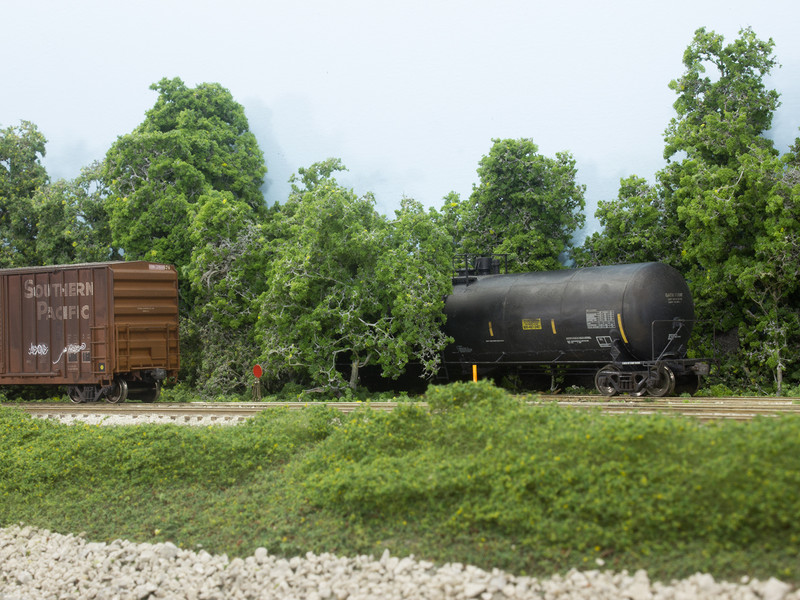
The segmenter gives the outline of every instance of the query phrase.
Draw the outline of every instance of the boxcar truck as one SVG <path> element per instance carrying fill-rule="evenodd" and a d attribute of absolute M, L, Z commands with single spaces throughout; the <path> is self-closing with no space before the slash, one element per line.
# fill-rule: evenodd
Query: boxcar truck
<path fill-rule="evenodd" d="M 64 386 L 72 402 L 98 401 L 123 402 L 129 397 L 150 403 L 158 398 L 163 381 L 176 378 L 179 366 L 178 309 L 177 273 L 174 266 L 141 261 L 96 263 L 7 269 L 0 269 L 0 385 L 37 385 Z"/>

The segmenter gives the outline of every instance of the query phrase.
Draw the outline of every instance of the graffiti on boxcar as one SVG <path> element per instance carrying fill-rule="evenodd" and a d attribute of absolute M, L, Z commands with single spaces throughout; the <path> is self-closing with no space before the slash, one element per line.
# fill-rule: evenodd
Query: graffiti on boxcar
<path fill-rule="evenodd" d="M 58 357 L 52 364 L 56 364 L 61 361 L 65 354 L 68 355 L 75 355 L 86 349 L 86 343 L 79 344 L 69 344 L 62 349 Z M 49 353 L 49 349 L 48 345 L 43 343 L 37 344 L 31 343 L 28 352 L 28 356 L 44 356 Z"/>
<path fill-rule="evenodd" d="M 49 354 L 49 348 L 47 344 L 40 344 L 34 345 L 32 342 L 28 351 L 28 355 L 33 356 L 43 356 Z"/>
<path fill-rule="evenodd" d="M 86 347 L 86 342 L 79 345 L 75 344 L 70 344 L 64 347 L 59 356 L 52 364 L 57 364 L 63 358 L 64 354 L 76 354 L 85 349 Z"/>

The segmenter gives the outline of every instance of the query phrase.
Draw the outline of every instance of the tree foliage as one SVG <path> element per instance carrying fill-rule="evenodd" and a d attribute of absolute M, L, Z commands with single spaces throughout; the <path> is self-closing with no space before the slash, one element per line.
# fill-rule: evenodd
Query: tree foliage
<path fill-rule="evenodd" d="M 474 189 L 467 205 L 460 210 L 464 229 L 463 251 L 473 253 L 508 253 L 516 270 L 523 271 L 558 269 L 572 248 L 574 235 L 584 226 L 585 187 L 576 183 L 577 170 L 575 159 L 568 153 L 559 151 L 553 159 L 538 153 L 538 146 L 530 139 L 494 139 L 489 153 L 480 160 L 478 171 L 480 182 Z"/>
<path fill-rule="evenodd" d="M 784 184 L 787 174 L 787 163 L 779 158 L 771 140 L 765 137 L 779 102 L 778 92 L 766 88 L 764 80 L 776 65 L 773 40 L 760 41 L 750 29 L 741 30 L 739 39 L 725 46 L 722 36 L 699 29 L 684 56 L 685 74 L 669 85 L 679 95 L 675 105 L 677 115 L 667 128 L 665 158 L 684 157 L 668 165 L 659 178 L 674 197 L 685 232 L 683 253 L 690 278 L 697 283 L 694 293 L 701 310 L 724 330 L 738 330 L 743 352 L 741 367 L 753 382 L 759 382 L 765 366 L 772 372 L 777 390 L 780 394 L 787 362 L 798 357 L 790 340 L 798 335 L 796 306 L 792 306 L 797 287 L 796 274 L 789 261 L 796 259 L 791 240 L 797 235 L 796 193 Z"/>
<path fill-rule="evenodd" d="M 392 320 L 391 336 L 386 340 L 386 352 L 382 352 L 378 359 L 384 375 L 394 377 L 399 376 L 410 362 L 419 362 L 422 377 L 430 377 L 440 368 L 440 354 L 447 342 L 443 332 L 444 296 L 451 292 L 453 253 L 451 238 L 441 226 L 438 214 L 432 210 L 426 212 L 420 202 L 409 198 L 403 198 L 393 220 L 389 222 L 383 238 L 376 268 L 375 282 L 382 304 L 388 307 Z"/>
<path fill-rule="evenodd" d="M 101 177 L 101 165 L 96 163 L 84 169 L 76 180 L 59 180 L 37 190 L 32 200 L 32 207 L 36 220 L 35 252 L 37 264 L 68 264 L 114 260 L 122 259 L 120 253 L 111 243 L 111 232 L 104 204 L 106 193 Z"/>
<path fill-rule="evenodd" d="M 665 135 L 666 147 L 663 155 L 669 159 L 682 150 L 690 160 L 698 160 L 711 165 L 724 165 L 738 156 L 757 148 L 771 149 L 773 143 L 762 135 L 770 128 L 774 112 L 779 104 L 779 94 L 774 90 L 767 89 L 764 80 L 778 63 L 773 55 L 774 41 L 760 41 L 750 27 L 739 32 L 740 38 L 725 46 L 723 36 L 700 27 L 683 56 L 685 71 L 681 77 L 670 82 L 669 87 L 679 95 L 674 104 L 676 115 L 670 122 Z"/>
<path fill-rule="evenodd" d="M 428 371 L 435 370 L 445 340 L 440 328 L 449 270 L 448 240 L 418 203 L 406 199 L 394 222 L 376 213 L 372 195 L 360 196 L 338 184 L 332 175 L 343 168 L 338 160 L 313 165 L 294 179 L 294 192 L 276 220 L 277 235 L 271 246 L 271 265 L 266 288 L 260 299 L 261 312 L 258 327 L 263 367 L 273 383 L 310 380 L 326 390 L 357 386 L 360 368 L 378 364 L 383 374 L 393 378 L 401 373 L 412 358 L 419 355 Z"/>
<path fill-rule="evenodd" d="M 34 124 L 23 120 L 20 125 L 0 130 L 0 266 L 9 267 L 36 264 L 35 248 L 36 232 L 36 222 L 32 205 L 32 199 L 35 193 L 48 183 L 49 179 L 41 161 L 45 154 L 46 139 Z"/>
<path fill-rule="evenodd" d="M 232 201 L 231 194 L 214 192 L 194 216 L 191 229 L 192 258 L 184 273 L 190 285 L 186 301 L 190 308 L 182 323 L 182 337 L 185 341 L 182 361 L 190 361 L 191 368 L 186 370 L 199 393 L 211 396 L 233 390 L 246 389 L 250 368 L 258 358 L 259 352 L 255 337 L 255 326 L 259 312 L 258 298 L 265 288 L 269 264 L 266 225 L 255 218 L 245 204 Z"/>
<path fill-rule="evenodd" d="M 370 281 L 364 275 L 372 270 L 378 238 L 375 231 L 384 225 L 375 211 L 372 197 L 357 197 L 353 192 L 338 185 L 332 176 L 324 176 L 318 180 L 307 180 L 308 187 L 290 197 L 280 221 L 280 234 L 273 244 L 273 259 L 267 289 L 260 300 L 261 312 L 258 330 L 262 349 L 262 362 L 269 377 L 274 380 L 309 378 L 321 386 L 343 387 L 337 364 L 350 360 L 358 367 L 371 359 L 370 349 L 386 325 L 369 287 Z M 313 166 L 312 173 L 322 170 Z"/>
<path fill-rule="evenodd" d="M 663 191 L 637 175 L 621 180 L 618 198 L 612 201 L 599 201 L 596 216 L 602 228 L 588 237 L 581 248 L 576 249 L 574 255 L 579 266 L 591 266 L 631 262 L 663 261 L 675 265 L 680 262 L 681 250 L 680 241 L 682 237 L 675 207 L 666 205 Z"/>
<path fill-rule="evenodd" d="M 144 259 L 175 264 L 181 273 L 183 359 L 183 374 L 208 395 L 232 389 L 241 389 L 248 366 L 256 356 L 253 333 L 261 275 L 256 271 L 265 264 L 257 246 L 262 219 L 268 214 L 261 190 L 266 172 L 263 155 L 251 131 L 242 106 L 218 83 L 205 83 L 191 89 L 179 79 L 163 79 L 150 87 L 160 94 L 144 120 L 132 133 L 120 137 L 105 156 L 104 175 L 109 191 L 106 204 L 114 244 L 119 247 L 126 259 Z"/>
<path fill-rule="evenodd" d="M 192 251 L 191 228 L 194 212 L 218 193 L 228 193 L 231 202 L 241 202 L 257 214 L 265 208 L 261 189 L 266 170 L 262 153 L 249 127 L 243 108 L 232 97 L 229 91 L 217 84 L 202 84 L 191 90 L 178 78 L 170 80 L 164 79 L 150 88 L 160 93 L 155 106 L 147 112 L 145 121 L 131 133 L 120 137 L 106 155 L 105 174 L 111 193 L 108 204 L 114 242 L 124 250 L 126 258 L 155 259 L 183 266 L 189 263 Z"/>
<path fill-rule="evenodd" d="M 105 192 L 100 176 L 100 167 L 96 164 L 86 167 L 75 181 L 62 180 L 51 182 L 41 161 L 45 154 L 46 140 L 33 123 L 23 121 L 19 127 L 11 127 L 0 132 L 0 266 L 11 267 L 89 262 L 120 258 L 111 244 L 110 231 L 103 203 Z"/>

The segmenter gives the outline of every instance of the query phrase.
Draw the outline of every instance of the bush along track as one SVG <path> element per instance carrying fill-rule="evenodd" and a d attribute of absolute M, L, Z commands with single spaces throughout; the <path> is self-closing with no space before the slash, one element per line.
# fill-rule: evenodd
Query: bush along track
<path fill-rule="evenodd" d="M 527 575 L 545 575 L 571 568 L 647 569 L 653 579 L 685 577 L 701 570 L 730 581 L 745 576 L 800 581 L 797 558 L 800 543 L 800 419 L 790 416 L 741 422 L 700 423 L 688 418 L 662 415 L 618 416 L 546 406 L 531 406 L 488 383 L 467 383 L 429 388 L 426 409 L 408 403 L 390 414 L 364 409 L 348 415 L 319 406 L 303 411 L 269 410 L 237 426 L 200 428 L 163 425 L 105 427 L 61 424 L 33 419 L 12 408 L 0 412 L 0 526 L 19 522 L 60 532 L 84 532 L 89 539 L 164 542 L 236 556 L 250 556 L 259 546 L 284 556 L 331 552 L 342 556 L 411 554 L 439 563 L 460 562 Z"/>

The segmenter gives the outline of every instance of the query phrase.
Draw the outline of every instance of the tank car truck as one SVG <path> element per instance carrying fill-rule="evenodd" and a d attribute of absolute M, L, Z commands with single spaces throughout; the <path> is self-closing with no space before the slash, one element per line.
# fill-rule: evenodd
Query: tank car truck
<path fill-rule="evenodd" d="M 445 302 L 446 332 L 454 341 L 445 349 L 444 364 L 447 371 L 460 370 L 463 374 L 474 368 L 486 375 L 513 373 L 533 376 L 558 370 L 592 374 L 597 391 L 608 396 L 618 394 L 664 396 L 697 390 L 701 376 L 708 374 L 709 363 L 704 360 L 687 358 L 687 345 L 695 320 L 694 307 L 690 291 L 682 275 L 670 266 L 656 262 L 501 275 L 498 258 L 484 257 L 464 264 L 453 279 L 454 289 Z"/>
<path fill-rule="evenodd" d="M 163 381 L 177 377 L 179 366 L 178 307 L 177 273 L 174 266 L 142 261 L 131 261 L 5 269 L 0 270 L 0 385 L 35 385 L 64 386 L 71 400 L 77 403 L 104 399 L 115 404 L 130 397 L 150 403 L 158 398 Z"/>

